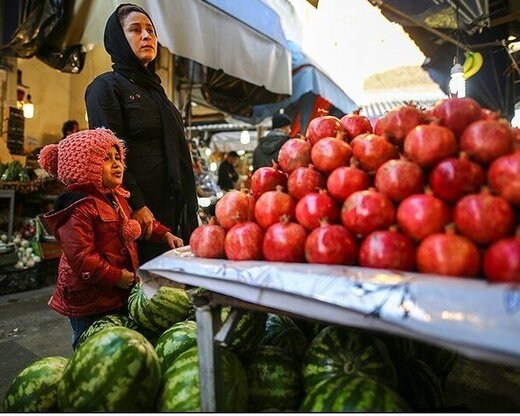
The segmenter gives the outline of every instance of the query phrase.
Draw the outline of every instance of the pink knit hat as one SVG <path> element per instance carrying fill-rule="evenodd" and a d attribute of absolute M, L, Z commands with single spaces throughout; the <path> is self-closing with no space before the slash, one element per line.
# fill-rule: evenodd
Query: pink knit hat
<path fill-rule="evenodd" d="M 85 130 L 75 133 L 69 135 L 56 144 L 50 144 L 45 146 L 40 152 L 38 161 L 41 167 L 50 174 L 66 185 L 93 183 L 98 186 L 103 186 L 102 181 L 102 176 L 104 159 L 111 147 L 115 146 L 123 163 L 125 150 L 123 142 L 118 139 L 111 130 L 103 128 L 99 128 L 91 130 Z"/>

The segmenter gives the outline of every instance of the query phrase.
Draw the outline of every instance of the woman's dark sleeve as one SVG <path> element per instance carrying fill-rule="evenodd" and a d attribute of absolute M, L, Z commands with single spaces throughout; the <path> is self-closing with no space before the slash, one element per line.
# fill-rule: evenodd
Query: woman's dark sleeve
<path fill-rule="evenodd" d="M 88 86 L 85 95 L 85 99 L 89 124 L 89 128 L 105 127 L 113 131 L 120 139 L 125 140 L 124 133 L 125 129 L 124 124 L 123 109 L 116 91 L 115 85 L 108 80 L 98 77 Z M 133 210 L 139 209 L 146 205 L 143 194 L 134 177 L 130 171 L 126 168 L 124 176 L 124 186 L 131 194 L 129 202 Z"/>

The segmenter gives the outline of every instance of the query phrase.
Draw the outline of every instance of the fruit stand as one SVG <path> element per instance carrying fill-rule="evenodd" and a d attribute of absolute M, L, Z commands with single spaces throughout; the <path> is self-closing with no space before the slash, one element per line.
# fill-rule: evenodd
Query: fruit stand
<path fill-rule="evenodd" d="M 490 285 L 484 281 L 448 278 L 440 276 L 345 266 L 271 263 L 250 261 L 244 262 L 195 258 L 187 246 L 164 254 L 143 265 L 140 270 L 145 292 L 150 297 L 163 285 L 175 285 L 200 286 L 208 289 L 211 295 L 205 294 L 206 302 L 198 300 L 197 315 L 202 412 L 218 410 L 215 391 L 221 384 L 214 379 L 220 375 L 214 369 L 217 351 L 213 343 L 225 344 L 226 332 L 234 322 L 228 320 L 221 325 L 214 312 L 223 304 L 248 309 L 276 311 L 313 320 L 399 335 L 426 341 L 476 359 L 520 365 L 520 353 L 516 347 L 520 341 L 520 293 L 515 285 L 499 284 Z"/>

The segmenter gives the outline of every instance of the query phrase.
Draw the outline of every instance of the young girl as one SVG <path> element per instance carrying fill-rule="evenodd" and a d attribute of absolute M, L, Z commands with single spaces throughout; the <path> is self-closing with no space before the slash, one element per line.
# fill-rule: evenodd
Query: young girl
<path fill-rule="evenodd" d="M 124 150 L 122 142 L 108 129 L 100 128 L 93 130 L 84 130 L 70 135 L 58 143 L 45 146 L 40 153 L 39 162 L 42 168 L 67 186 L 67 191 L 56 199 L 53 210 L 43 216 L 44 224 L 61 244 L 63 252 L 60 261 L 56 289 L 49 302 L 50 307 L 69 318 L 73 331 L 73 346 L 74 350 L 80 336 L 95 320 L 104 315 L 114 313 L 126 313 L 126 305 L 130 289 L 136 281 L 138 262 L 135 240 L 141 235 L 141 228 L 138 222 L 130 218 L 131 211 L 127 199 L 130 193 L 122 188 L 124 168 Z M 180 247 L 184 242 L 155 220 L 150 242 L 166 242 L 170 248 Z"/>

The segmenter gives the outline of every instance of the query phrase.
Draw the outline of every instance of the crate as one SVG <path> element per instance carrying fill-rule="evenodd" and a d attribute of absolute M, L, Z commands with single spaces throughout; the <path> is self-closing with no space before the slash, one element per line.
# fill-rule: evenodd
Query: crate
<path fill-rule="evenodd" d="M 2 295 L 24 291 L 39 288 L 41 284 L 39 266 L 37 265 L 28 269 L 16 269 L 12 267 L 4 267 L 0 268 L 0 295 Z"/>

